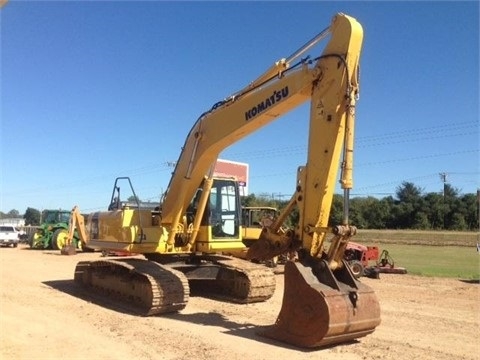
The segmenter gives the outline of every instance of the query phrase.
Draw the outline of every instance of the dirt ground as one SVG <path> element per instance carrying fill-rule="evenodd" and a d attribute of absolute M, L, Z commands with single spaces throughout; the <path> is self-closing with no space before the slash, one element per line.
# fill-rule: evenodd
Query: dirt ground
<path fill-rule="evenodd" d="M 263 359 L 323 359 L 390 359 L 394 360 L 411 359 L 480 359 L 480 284 L 456 279 L 429 278 L 407 275 L 381 274 L 380 279 L 365 279 L 361 280 L 374 289 L 379 299 L 382 313 L 382 322 L 374 333 L 351 343 L 322 349 L 310 350 L 299 349 L 261 337 L 255 331 L 275 321 L 281 306 L 283 291 L 283 275 L 277 275 L 277 288 L 273 298 L 263 303 L 239 305 L 193 296 L 185 309 L 178 313 L 165 316 L 141 317 L 103 306 L 80 295 L 72 279 L 76 263 L 83 260 L 100 258 L 100 253 L 81 253 L 71 256 L 60 255 L 58 251 L 34 251 L 20 245 L 19 248 L 0 248 L 0 359 L 7 359 L 183 359 L 226 359 L 230 360 Z"/>

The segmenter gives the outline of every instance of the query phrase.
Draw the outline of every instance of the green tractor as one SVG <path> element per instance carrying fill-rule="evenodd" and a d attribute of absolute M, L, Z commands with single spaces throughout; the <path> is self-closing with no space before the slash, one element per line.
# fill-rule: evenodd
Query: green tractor
<path fill-rule="evenodd" d="M 63 248 L 66 244 L 69 230 L 70 211 L 62 210 L 44 210 L 42 213 L 42 223 L 35 232 L 30 235 L 29 240 L 30 249 L 51 249 L 58 250 Z M 82 245 L 76 229 L 72 240 L 75 247 L 81 249 Z"/>

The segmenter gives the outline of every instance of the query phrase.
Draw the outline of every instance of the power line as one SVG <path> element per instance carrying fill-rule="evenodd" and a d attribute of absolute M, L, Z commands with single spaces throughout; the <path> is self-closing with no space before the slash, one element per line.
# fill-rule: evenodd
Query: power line
<path fill-rule="evenodd" d="M 470 149 L 472 150 L 467 150 L 454 152 L 444 153 L 429 154 L 427 155 L 419 156 L 404 158 L 400 158 L 394 159 L 375 162 L 371 162 L 358 164 L 358 166 L 368 166 L 385 164 L 389 163 L 402 162 L 414 160 L 428 159 L 433 158 L 448 156 L 464 154 L 471 153 L 478 153 L 480 149 Z"/>
<path fill-rule="evenodd" d="M 115 178 L 126 173 L 130 176 L 141 175 L 169 170 L 169 167 L 167 163 L 155 163 L 153 164 L 147 165 L 129 170 L 122 171 L 118 171 L 114 173 L 92 176 L 85 178 L 59 184 L 48 183 L 44 186 L 9 192 L 3 192 L 3 195 L 13 196 L 14 195 L 26 196 L 35 194 L 35 193 L 61 189 L 68 188 L 81 187 L 95 183 L 106 178 Z"/>
<path fill-rule="evenodd" d="M 465 122 L 461 123 L 439 125 L 434 127 L 428 127 L 405 130 L 376 135 L 372 135 L 361 137 L 357 137 L 355 141 L 358 148 L 375 146 L 388 145 L 427 140 L 427 141 L 443 138 L 462 137 L 478 133 L 478 123 L 474 122 Z M 307 149 L 307 145 L 296 145 L 298 146 L 281 147 L 277 147 L 263 150 L 245 151 L 230 154 L 230 157 L 246 159 L 263 158 L 276 156 L 293 155 L 306 153 Z M 464 130 L 473 128 L 477 129 L 477 131 L 464 131 L 460 133 L 453 133 L 454 130 Z M 446 132 L 446 134 L 433 136 L 432 134 Z M 428 136 L 417 138 L 421 136 L 427 135 Z"/>
<path fill-rule="evenodd" d="M 460 123 L 438 125 L 434 127 L 427 127 L 398 131 L 377 135 L 371 135 L 357 138 L 356 142 L 358 147 L 362 147 L 386 145 L 424 140 L 430 140 L 436 138 L 446 138 L 460 136 L 470 135 L 478 133 L 478 122 L 462 122 Z M 103 180 L 107 177 L 115 177 L 120 176 L 117 174 L 142 175 L 158 172 L 169 171 L 176 162 L 170 161 L 163 162 L 155 162 L 143 165 L 132 169 L 128 169 L 114 173 L 94 176 L 58 184 L 54 184 L 50 183 L 44 186 L 9 192 L 4 192 L 3 195 L 27 196 L 34 195 L 39 192 L 84 186 Z M 296 146 L 269 149 L 260 151 L 248 151 L 234 154 L 228 157 L 235 161 L 235 156 L 246 155 L 240 158 L 244 161 L 249 158 L 271 158 L 277 156 L 285 156 L 306 153 L 306 145 Z M 401 158 L 373 162 L 357 163 L 356 167 L 364 167 L 432 158 L 436 158 L 473 153 L 479 153 L 478 149 L 443 153 L 437 153 L 420 156 Z M 291 176 L 292 172 L 282 172 L 280 173 L 272 173 L 260 175 L 252 175 L 251 178 Z M 478 175 L 478 172 L 451 172 L 448 174 L 467 175 Z M 476 131 L 466 133 L 465 129 L 477 128 Z M 428 138 L 418 136 L 427 134 Z M 462 129 L 461 133 L 454 133 Z M 438 134 L 432 138 L 431 134 Z M 393 139 L 386 143 L 385 140 Z M 374 185 L 367 188 L 377 187 Z"/>

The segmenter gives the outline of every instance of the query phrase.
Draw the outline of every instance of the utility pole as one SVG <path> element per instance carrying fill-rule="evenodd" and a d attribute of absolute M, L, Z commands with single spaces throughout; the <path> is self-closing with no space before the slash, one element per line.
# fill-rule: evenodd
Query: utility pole
<path fill-rule="evenodd" d="M 441 179 L 443 183 L 443 228 L 445 231 L 445 226 L 446 208 L 446 203 L 445 198 L 447 179 L 447 173 L 443 172 L 444 173 L 439 173 Z"/>
<path fill-rule="evenodd" d="M 479 236 L 478 242 L 480 245 L 480 189 L 477 189 L 477 199 L 478 211 L 477 216 L 478 214 L 479 229 L 479 233 L 478 237 Z"/>

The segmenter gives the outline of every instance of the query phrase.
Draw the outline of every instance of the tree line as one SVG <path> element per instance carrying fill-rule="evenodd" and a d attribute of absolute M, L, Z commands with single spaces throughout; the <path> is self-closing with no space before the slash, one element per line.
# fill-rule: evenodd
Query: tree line
<path fill-rule="evenodd" d="M 13 209 L 6 213 L 4 213 L 0 211 L 0 219 L 25 219 L 25 224 L 27 225 L 36 226 L 40 225 L 41 219 L 41 213 L 39 210 L 29 207 L 28 207 L 23 215 L 20 214 L 18 210 Z"/>
<path fill-rule="evenodd" d="M 390 196 L 378 198 L 372 196 L 351 198 L 349 204 L 349 223 L 360 229 L 402 229 L 435 230 L 478 231 L 479 227 L 479 199 L 477 194 L 466 194 L 460 195 L 460 191 L 449 184 L 445 184 L 443 193 L 424 193 L 422 189 L 410 182 L 403 182 L 396 190 L 395 196 Z M 252 194 L 242 198 L 242 206 L 269 206 L 276 207 L 280 210 L 287 205 L 288 201 L 274 200 Z M 343 220 L 343 195 L 334 194 L 329 220 L 329 225 L 341 224 Z M 298 220 L 298 214 L 295 210 L 288 220 L 288 225 L 295 225 Z"/>
<path fill-rule="evenodd" d="M 391 196 L 380 198 L 370 196 L 366 197 L 355 197 L 350 200 L 349 209 L 349 222 L 360 229 L 403 229 L 436 230 L 474 231 L 479 229 L 479 199 L 477 194 L 466 194 L 460 195 L 460 191 L 449 184 L 445 184 L 443 193 L 424 193 L 422 189 L 410 182 L 403 182 L 396 190 L 395 196 Z M 274 200 L 267 197 L 251 194 L 242 198 L 242 206 L 267 206 L 276 207 L 280 210 L 286 206 L 289 201 Z M 0 212 L 0 218 L 24 218 L 27 225 L 39 225 L 41 217 L 40 210 L 28 207 L 23 217 L 16 209 L 6 213 Z M 334 194 L 329 221 L 329 225 L 341 224 L 343 220 L 343 195 Z M 288 220 L 288 225 L 292 226 L 298 222 L 298 212 L 294 211 Z"/>

